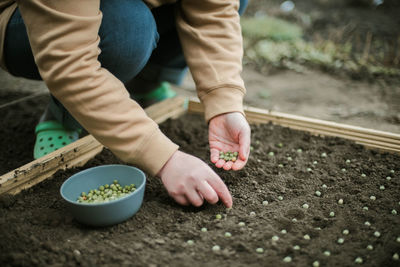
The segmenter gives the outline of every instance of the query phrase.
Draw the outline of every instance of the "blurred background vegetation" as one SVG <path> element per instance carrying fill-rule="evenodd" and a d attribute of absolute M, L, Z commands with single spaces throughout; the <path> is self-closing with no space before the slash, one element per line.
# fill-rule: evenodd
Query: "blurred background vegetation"
<path fill-rule="evenodd" d="M 306 68 L 317 68 L 332 73 L 348 75 L 356 79 L 372 79 L 377 77 L 389 79 L 400 79 L 400 0 L 295 0 L 291 1 L 267 0 L 251 0 L 248 9 L 241 20 L 244 42 L 244 49 L 245 53 L 244 64 L 252 66 L 263 73 L 269 73 L 277 69 L 289 69 L 301 72 Z"/>

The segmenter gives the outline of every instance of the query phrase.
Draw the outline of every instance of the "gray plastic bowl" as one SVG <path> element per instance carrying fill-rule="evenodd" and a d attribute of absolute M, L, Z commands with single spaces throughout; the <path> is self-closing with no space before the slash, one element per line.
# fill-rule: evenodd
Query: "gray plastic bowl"
<path fill-rule="evenodd" d="M 104 165 L 87 169 L 75 174 L 66 180 L 62 185 L 60 189 L 61 196 L 66 200 L 70 211 L 77 221 L 87 225 L 96 226 L 108 226 L 122 222 L 133 216 L 140 208 L 143 200 L 146 178 L 145 174 L 139 169 L 134 167 L 123 165 Z M 87 192 L 92 189 L 96 189 L 100 186 L 106 184 L 111 184 L 116 178 L 122 186 L 135 184 L 137 189 L 132 193 L 119 199 L 108 202 L 91 204 L 81 203 L 76 202 L 82 192 Z"/>

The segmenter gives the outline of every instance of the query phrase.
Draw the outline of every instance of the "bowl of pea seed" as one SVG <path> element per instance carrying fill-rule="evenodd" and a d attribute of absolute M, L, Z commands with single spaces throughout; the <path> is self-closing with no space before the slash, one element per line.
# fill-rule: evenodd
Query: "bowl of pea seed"
<path fill-rule="evenodd" d="M 103 165 L 84 170 L 73 175 L 66 180 L 62 185 L 60 189 L 60 193 L 62 197 L 66 202 L 70 211 L 76 220 L 81 223 L 92 226 L 107 226 L 120 223 L 130 218 L 138 211 L 142 204 L 145 189 L 146 179 L 144 172 L 137 168 L 125 165 Z"/>

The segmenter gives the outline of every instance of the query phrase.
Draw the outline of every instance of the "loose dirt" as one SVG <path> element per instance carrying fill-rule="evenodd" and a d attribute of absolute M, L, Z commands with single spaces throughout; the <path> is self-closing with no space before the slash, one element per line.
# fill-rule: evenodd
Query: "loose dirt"
<path fill-rule="evenodd" d="M 317 260 L 321 266 L 354 266 L 356 257 L 361 257 L 365 266 L 399 266 L 399 261 L 392 260 L 394 253 L 400 253 L 400 242 L 395 241 L 400 235 L 400 215 L 392 214 L 392 210 L 400 211 L 400 156 L 368 150 L 351 142 L 336 138 L 323 138 L 273 125 L 252 126 L 252 153 L 245 169 L 237 172 L 215 169 L 229 187 L 234 199 L 234 209 L 226 210 L 221 204 L 204 206 L 200 208 L 179 206 L 169 197 L 158 178 L 149 177 L 143 205 L 135 216 L 121 224 L 105 228 L 91 228 L 78 224 L 69 214 L 58 192 L 62 182 L 74 173 L 82 169 L 103 164 L 120 163 L 107 149 L 83 168 L 56 173 L 52 180 L 46 181 L 14 197 L 8 196 L 2 197 L 0 203 L 0 265 L 41 266 L 45 265 L 64 266 L 96 266 L 100 265 L 115 266 L 128 265 L 137 266 L 311 266 Z M 170 120 L 161 125 L 162 130 L 185 151 L 193 154 L 209 162 L 206 126 L 200 116 L 188 115 L 176 120 Z M 283 258 L 291 256 L 292 263 L 284 263 Z M 216 244 L 222 249 L 216 252 L 211 251 Z M 338 244 L 338 238 L 344 238 L 344 244 Z M 263 248 L 264 253 L 257 253 L 256 248 Z M 216 214 L 222 214 L 222 219 L 216 220 Z M 188 245 L 187 240 L 194 240 L 194 245 Z M 322 253 L 327 250 L 331 252 L 329 257 Z M 206 227 L 209 231 L 201 232 L 201 227 Z M 350 230 L 348 235 L 342 234 L 345 229 Z M 230 232 L 232 237 L 225 237 L 225 232 Z M 374 250 L 367 250 L 367 245 L 372 245 Z M 305 235 L 310 235 L 310 240 L 303 239 Z M 317 190 L 321 192 L 321 196 L 314 195 Z M 272 240 L 273 235 L 280 238 L 276 241 Z M 302 208 L 305 203 L 309 205 L 308 209 Z M 331 211 L 335 213 L 334 217 L 328 216 Z M 339 199 L 343 199 L 343 204 L 338 204 Z M 239 226 L 239 222 L 244 222 L 245 226 Z M 299 250 L 294 249 L 295 244 L 299 246 Z M 373 234 L 378 231 L 379 238 Z"/>

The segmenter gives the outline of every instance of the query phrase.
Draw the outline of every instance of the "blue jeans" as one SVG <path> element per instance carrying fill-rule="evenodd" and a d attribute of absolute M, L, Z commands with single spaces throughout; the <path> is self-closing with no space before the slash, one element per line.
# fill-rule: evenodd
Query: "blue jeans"
<path fill-rule="evenodd" d="M 152 81 L 168 81 L 179 85 L 186 73 L 187 67 L 175 26 L 174 15 L 174 4 L 169 4 L 150 10 L 142 0 L 115 0 L 111 1 L 101 0 L 100 7 L 103 14 L 102 22 L 99 31 L 101 52 L 99 58 L 101 65 L 124 83 L 128 83 L 138 75 L 145 77 Z M 4 48 L 5 63 L 10 73 L 15 76 L 38 80 L 41 78 L 34 60 L 23 20 L 18 9 L 12 15 L 7 27 Z M 52 97 L 49 107 L 52 114 L 62 123 L 69 128 L 81 127 L 66 110 L 58 100 Z M 239 14 L 243 13 L 247 5 L 248 0 L 240 0 Z"/>

